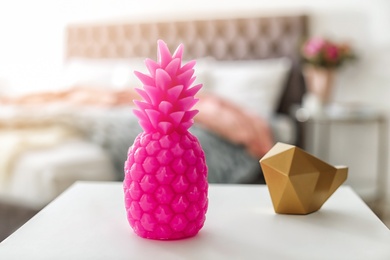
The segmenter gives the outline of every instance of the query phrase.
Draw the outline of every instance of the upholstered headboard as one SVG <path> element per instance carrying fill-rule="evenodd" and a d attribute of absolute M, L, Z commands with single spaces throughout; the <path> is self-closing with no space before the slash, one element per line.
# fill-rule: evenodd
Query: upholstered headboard
<path fill-rule="evenodd" d="M 292 103 L 299 103 L 305 90 L 300 68 L 299 46 L 307 32 L 307 17 L 303 15 L 296 15 L 292 16 L 273 16 L 199 20 L 151 22 L 128 22 L 89 24 L 73 24 L 67 27 L 66 59 L 80 57 L 101 59 L 143 57 L 155 58 L 157 39 L 163 39 L 172 50 L 181 42 L 186 48 L 184 59 L 192 59 L 211 56 L 219 60 L 249 60 L 282 57 L 289 57 L 293 62 L 293 69 L 283 97 L 280 103 L 279 112 L 288 113 L 289 108 Z"/>

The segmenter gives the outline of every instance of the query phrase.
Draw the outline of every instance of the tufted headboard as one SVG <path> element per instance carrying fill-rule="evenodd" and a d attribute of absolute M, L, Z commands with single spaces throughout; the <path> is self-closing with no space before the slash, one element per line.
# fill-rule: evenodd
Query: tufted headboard
<path fill-rule="evenodd" d="M 300 102 L 305 89 L 300 67 L 299 46 L 303 39 L 307 34 L 308 20 L 305 15 L 293 15 L 289 16 L 268 16 L 220 19 L 150 22 L 127 22 L 88 24 L 73 24 L 68 26 L 66 33 L 66 59 L 78 57 L 101 59 L 143 57 L 156 58 L 156 45 L 157 39 L 163 39 L 171 49 L 175 48 L 180 42 L 186 46 L 185 59 L 194 59 L 202 57 L 213 57 L 219 60 L 249 60 L 282 57 L 289 57 L 293 62 L 293 68 L 278 110 L 283 113 L 287 113 L 291 104 Z"/>

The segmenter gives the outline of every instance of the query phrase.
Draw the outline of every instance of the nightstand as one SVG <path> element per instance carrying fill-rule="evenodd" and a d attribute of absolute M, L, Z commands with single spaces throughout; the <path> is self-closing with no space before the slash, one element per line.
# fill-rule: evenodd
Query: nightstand
<path fill-rule="evenodd" d="M 370 108 L 357 106 L 334 106 L 329 107 L 318 113 L 312 115 L 304 108 L 295 108 L 294 113 L 295 117 L 300 124 L 303 133 L 302 138 L 303 148 L 310 153 L 334 165 L 342 164 L 349 166 L 349 175 L 346 183 L 352 186 L 362 198 L 380 215 L 380 207 L 386 195 L 388 150 L 388 133 L 387 118 L 379 111 Z"/>

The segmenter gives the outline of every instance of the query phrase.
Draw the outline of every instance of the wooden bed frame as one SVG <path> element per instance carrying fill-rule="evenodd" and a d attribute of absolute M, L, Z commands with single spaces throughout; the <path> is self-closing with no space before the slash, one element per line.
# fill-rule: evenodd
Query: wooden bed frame
<path fill-rule="evenodd" d="M 163 39 L 172 50 L 181 42 L 186 46 L 185 59 L 194 59 L 204 57 L 213 57 L 219 60 L 250 60 L 283 57 L 289 57 L 293 62 L 293 68 L 278 108 L 278 112 L 286 114 L 290 113 L 290 108 L 292 104 L 300 103 L 305 89 L 304 81 L 301 72 L 301 60 L 299 54 L 299 48 L 303 39 L 307 36 L 308 26 L 308 17 L 304 15 L 292 15 L 288 16 L 268 16 L 221 19 L 150 22 L 127 22 L 123 21 L 107 23 L 72 24 L 68 26 L 66 33 L 66 59 L 76 58 L 109 59 L 144 57 L 156 58 L 156 43 L 158 39 Z"/>

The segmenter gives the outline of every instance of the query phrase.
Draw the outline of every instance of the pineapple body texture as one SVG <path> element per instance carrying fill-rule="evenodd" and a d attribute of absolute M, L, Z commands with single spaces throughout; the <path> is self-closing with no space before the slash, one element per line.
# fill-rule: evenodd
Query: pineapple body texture
<path fill-rule="evenodd" d="M 145 60 L 147 65 L 150 75 L 135 72 L 144 85 L 144 89 L 136 89 L 144 101 L 134 101 L 138 108 L 135 112 L 144 131 L 137 136 L 133 144 L 129 149 L 125 164 L 124 193 L 128 221 L 136 234 L 145 238 L 164 240 L 180 239 L 196 235 L 204 225 L 208 204 L 208 193 L 207 170 L 205 155 L 197 138 L 187 130 L 193 123 L 193 118 L 197 111 L 189 109 L 198 101 L 193 97 L 202 85 L 191 86 L 194 80 L 193 73 L 194 61 L 182 66 L 181 59 L 183 47 L 179 46 L 175 53 L 171 55 L 165 43 L 159 40 L 158 45 L 159 61 L 155 62 L 151 60 Z"/>

